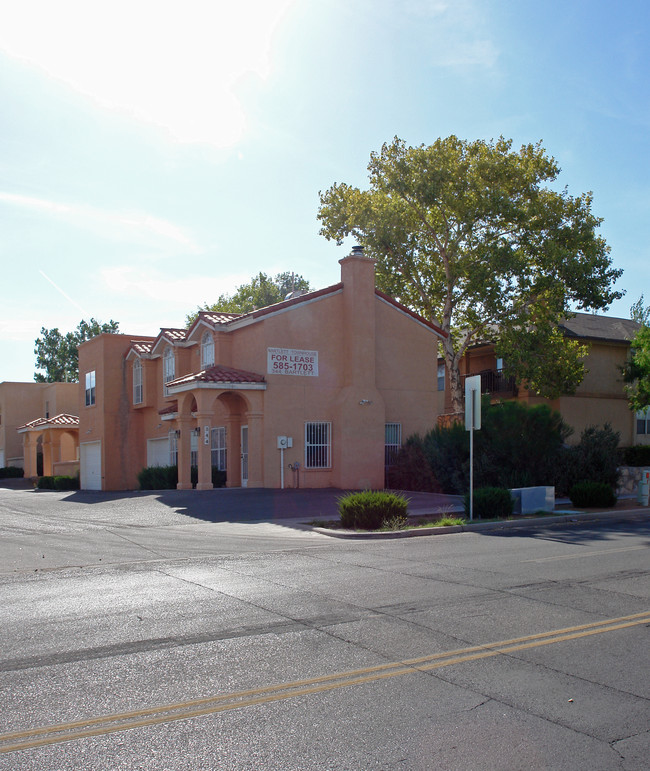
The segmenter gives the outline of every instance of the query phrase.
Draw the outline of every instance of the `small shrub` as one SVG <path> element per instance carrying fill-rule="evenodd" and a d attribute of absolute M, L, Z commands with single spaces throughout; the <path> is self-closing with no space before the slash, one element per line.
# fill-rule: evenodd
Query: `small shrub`
<path fill-rule="evenodd" d="M 611 487 L 607 484 L 602 482 L 586 481 L 581 481 L 572 486 L 569 492 L 569 496 L 573 506 L 582 508 L 599 507 L 609 507 L 614 505 L 617 499 Z"/>
<path fill-rule="evenodd" d="M 23 478 L 24 474 L 24 469 L 19 467 L 9 466 L 0 468 L 0 478 Z"/>
<path fill-rule="evenodd" d="M 37 479 L 37 489 L 48 490 L 63 491 L 78 490 L 80 486 L 79 477 L 77 476 L 72 477 L 70 476 L 59 475 L 55 476 L 42 476 Z"/>
<path fill-rule="evenodd" d="M 497 487 L 482 487 L 474 490 L 474 499 L 473 512 L 475 517 L 480 518 L 507 518 L 511 516 L 513 511 L 513 502 L 511 494 L 508 489 Z M 465 514 L 469 517 L 470 507 L 469 492 L 464 496 L 464 506 Z"/>
<path fill-rule="evenodd" d="M 350 493 L 339 498 L 338 507 L 342 527 L 350 529 L 373 530 L 379 529 L 386 520 L 405 523 L 407 518 L 408 499 L 400 495 L 386 491 L 368 491 L 356 493 Z"/>
<path fill-rule="evenodd" d="M 60 475 L 53 477 L 53 481 L 54 489 L 58 491 L 65 491 L 78 490 L 80 487 L 80 481 L 78 476 L 73 477 Z"/>
<path fill-rule="evenodd" d="M 178 473 L 177 466 L 155 466 L 143 468 L 137 475 L 140 489 L 145 490 L 176 489 L 178 478 Z"/>
<path fill-rule="evenodd" d="M 623 448 L 622 452 L 623 458 L 623 465 L 639 467 L 650 466 L 650 445 L 637 445 L 629 447 Z"/>

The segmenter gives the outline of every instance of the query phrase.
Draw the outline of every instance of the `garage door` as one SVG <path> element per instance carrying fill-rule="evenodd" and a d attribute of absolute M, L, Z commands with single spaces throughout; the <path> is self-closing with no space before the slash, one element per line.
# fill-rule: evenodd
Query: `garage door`
<path fill-rule="evenodd" d="M 160 467 L 170 465 L 170 456 L 169 441 L 168 437 L 160 439 L 151 439 L 147 440 L 147 467 L 157 466 Z"/>
<path fill-rule="evenodd" d="M 88 490 L 102 490 L 101 469 L 101 442 L 92 442 L 80 444 L 80 483 L 81 489 Z"/>

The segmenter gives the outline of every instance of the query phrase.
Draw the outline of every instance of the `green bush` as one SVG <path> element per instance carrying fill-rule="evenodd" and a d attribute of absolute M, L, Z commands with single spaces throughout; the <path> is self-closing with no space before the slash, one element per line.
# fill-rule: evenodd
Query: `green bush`
<path fill-rule="evenodd" d="M 482 428 L 474 434 L 475 456 L 474 475 L 476 487 L 500 487 L 507 488 L 537 486 L 553 484 L 558 457 L 565 442 L 572 432 L 559 413 L 550 409 L 547 405 L 537 405 L 530 407 L 515 400 L 501 403 L 491 404 L 484 402 Z"/>
<path fill-rule="evenodd" d="M 604 426 L 590 426 L 582 432 L 580 442 L 575 449 L 577 456 L 577 473 L 579 478 L 575 481 L 589 480 L 601 482 L 615 489 L 619 478 L 618 465 L 619 456 L 618 447 L 620 439 L 620 433 L 613 430 L 609 423 L 605 423 Z"/>
<path fill-rule="evenodd" d="M 78 490 L 80 487 L 80 481 L 78 476 L 73 477 L 60 475 L 53 477 L 54 489 L 58 491 L 63 491 Z"/>
<path fill-rule="evenodd" d="M 408 500 L 402 496 L 388 491 L 368 491 L 349 493 L 338 499 L 338 506 L 341 524 L 346 529 L 375 530 L 380 528 L 385 520 L 391 520 L 393 524 L 406 522 L 407 516 Z"/>
<path fill-rule="evenodd" d="M 397 454 L 393 465 L 388 468 L 386 474 L 386 486 L 391 489 L 425 492 L 441 492 L 441 487 L 437 482 L 425 455 L 422 440 L 419 435 L 414 435 L 407 440 Z"/>
<path fill-rule="evenodd" d="M 78 490 L 80 486 L 78 475 L 73 477 L 69 476 L 58 475 L 56 476 L 42 476 L 37 479 L 37 489 L 48 490 L 63 491 Z"/>
<path fill-rule="evenodd" d="M 23 478 L 24 474 L 24 469 L 19 467 L 9 466 L 0 468 L 0 478 Z"/>
<path fill-rule="evenodd" d="M 618 477 L 618 467 L 621 453 L 618 449 L 619 435 L 610 425 L 592 426 L 584 430 L 577 446 L 567 446 L 566 441 L 572 432 L 559 413 L 544 405 L 527 406 L 515 401 L 491 404 L 488 397 L 482 401 L 482 428 L 474 433 L 474 479 L 476 488 L 489 487 L 507 488 L 554 485 L 558 494 L 566 494 L 577 481 L 588 479 L 603 482 L 615 488 Z M 469 433 L 461 423 L 448 427 L 436 426 L 423 437 L 413 436 L 408 439 L 399 458 L 404 461 L 399 473 L 389 477 L 390 487 L 403 489 L 440 491 L 450 494 L 463 494 L 469 489 Z M 631 448 L 640 463 L 650 465 L 650 459 L 645 453 L 650 448 Z"/>
<path fill-rule="evenodd" d="M 622 453 L 622 457 L 623 465 L 641 467 L 650 466 L 650 445 L 638 445 L 634 446 L 623 448 Z"/>
<path fill-rule="evenodd" d="M 155 466 L 143 468 L 137 475 L 140 490 L 149 490 L 176 489 L 178 480 L 178 471 L 177 466 Z"/>
<path fill-rule="evenodd" d="M 617 499 L 610 485 L 604 482 L 582 481 L 573 485 L 568 493 L 571 501 L 574 506 L 582 508 L 599 507 L 609 507 L 614 505 Z"/>
<path fill-rule="evenodd" d="M 178 481 L 178 471 L 177 466 L 156 466 L 143 468 L 137 475 L 140 490 L 151 490 L 176 489 Z M 212 467 L 212 483 L 214 487 L 224 487 L 226 483 L 226 472 Z M 198 479 L 198 467 L 194 466 L 191 469 L 191 483 L 196 486 Z"/>
<path fill-rule="evenodd" d="M 511 516 L 513 511 L 513 502 L 511 494 L 508 489 L 497 487 L 483 487 L 474 490 L 474 500 L 473 513 L 475 517 L 481 519 L 486 518 L 490 519 L 495 518 L 507 518 Z M 470 507 L 469 492 L 464 496 L 464 503 L 465 515 L 469 516 Z"/>
<path fill-rule="evenodd" d="M 443 492 L 450 494 L 462 494 L 469 486 L 469 433 L 462 424 L 455 424 L 447 428 L 436 426 L 424 436 L 422 442 L 423 452 L 435 479 Z"/>

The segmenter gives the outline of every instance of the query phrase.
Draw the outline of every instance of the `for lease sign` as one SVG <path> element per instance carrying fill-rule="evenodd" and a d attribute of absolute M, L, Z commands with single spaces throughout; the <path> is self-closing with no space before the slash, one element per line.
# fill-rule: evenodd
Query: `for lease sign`
<path fill-rule="evenodd" d="M 318 376 L 318 351 L 303 350 L 282 348 L 267 348 L 267 370 L 268 374 L 292 375 L 297 376 Z"/>

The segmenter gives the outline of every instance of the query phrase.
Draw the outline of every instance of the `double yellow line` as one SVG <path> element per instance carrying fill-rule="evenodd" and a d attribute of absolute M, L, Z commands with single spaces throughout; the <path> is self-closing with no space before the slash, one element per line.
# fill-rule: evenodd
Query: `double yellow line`
<path fill-rule="evenodd" d="M 454 665 L 590 636 L 650 623 L 650 611 L 563 629 L 416 658 L 270 686 L 217 695 L 183 702 L 20 731 L 0 734 L 0 753 L 6 753 L 132 729 L 183 720 L 245 707 L 278 701 L 337 689 Z"/>

